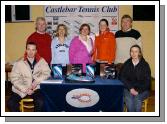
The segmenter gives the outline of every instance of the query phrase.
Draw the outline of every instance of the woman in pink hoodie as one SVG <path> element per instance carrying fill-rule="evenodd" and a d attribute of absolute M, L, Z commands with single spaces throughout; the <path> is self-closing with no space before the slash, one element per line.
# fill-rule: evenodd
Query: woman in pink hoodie
<path fill-rule="evenodd" d="M 90 33 L 90 26 L 87 24 L 82 24 L 79 30 L 80 31 L 80 35 L 73 38 L 70 45 L 69 51 L 69 55 L 70 63 L 73 64 L 82 64 L 83 68 L 83 73 L 87 72 L 86 71 L 86 64 L 88 63 L 92 63 L 92 54 L 93 42 L 89 35 Z"/>

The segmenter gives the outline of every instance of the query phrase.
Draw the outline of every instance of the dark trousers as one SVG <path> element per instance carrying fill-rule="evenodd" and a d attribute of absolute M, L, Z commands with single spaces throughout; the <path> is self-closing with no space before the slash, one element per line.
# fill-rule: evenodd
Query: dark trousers
<path fill-rule="evenodd" d="M 34 101 L 34 111 L 37 112 L 42 112 L 43 110 L 44 99 L 42 95 L 40 90 L 39 89 L 37 90 L 30 96 Z M 18 112 L 20 111 L 19 107 L 20 109 L 20 104 L 19 103 L 21 100 L 22 99 L 18 94 L 14 93 L 13 93 L 9 99 L 7 103 L 7 105 L 10 111 L 13 112 Z"/>

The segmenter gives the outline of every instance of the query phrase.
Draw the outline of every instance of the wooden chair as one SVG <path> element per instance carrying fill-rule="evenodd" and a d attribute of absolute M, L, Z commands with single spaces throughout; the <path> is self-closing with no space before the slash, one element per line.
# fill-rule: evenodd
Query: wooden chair
<path fill-rule="evenodd" d="M 33 103 L 33 99 L 31 98 L 23 98 L 20 102 L 20 110 L 21 112 L 25 112 L 25 108 L 28 109 L 33 109 L 34 107 Z"/>
<path fill-rule="evenodd" d="M 145 99 L 142 103 L 142 110 L 145 110 L 142 112 L 147 112 L 148 103 L 148 99 L 150 98 Z"/>
<path fill-rule="evenodd" d="M 143 101 L 142 104 L 142 112 L 147 112 L 148 103 L 149 97 Z M 125 103 L 124 106 L 124 112 L 127 112 L 127 108 Z"/>

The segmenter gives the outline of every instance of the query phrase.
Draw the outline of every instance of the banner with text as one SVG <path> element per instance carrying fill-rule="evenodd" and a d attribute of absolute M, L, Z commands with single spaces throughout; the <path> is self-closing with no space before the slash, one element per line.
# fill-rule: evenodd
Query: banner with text
<path fill-rule="evenodd" d="M 45 16 L 47 23 L 47 32 L 53 36 L 54 38 L 54 35 L 56 28 L 58 24 L 65 24 L 68 28 L 68 32 L 71 37 L 72 37 L 79 34 L 79 30 L 80 26 L 84 23 L 86 23 L 90 25 L 91 31 L 90 35 L 95 36 L 93 35 L 98 34 L 99 30 L 99 23 L 100 19 L 104 18 L 108 20 L 109 24 L 110 32 L 111 30 L 114 34 L 118 29 L 118 28 L 119 6 L 113 5 L 105 5 L 101 6 L 97 5 L 79 5 L 75 6 L 71 5 L 56 5 L 50 6 L 52 5 L 46 5 L 45 7 L 44 5 Z"/>

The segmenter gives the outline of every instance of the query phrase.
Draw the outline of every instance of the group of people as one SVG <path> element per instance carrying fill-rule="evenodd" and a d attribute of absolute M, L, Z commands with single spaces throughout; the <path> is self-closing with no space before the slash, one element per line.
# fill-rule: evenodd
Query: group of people
<path fill-rule="evenodd" d="M 115 33 L 110 32 L 108 20 L 102 18 L 99 23 L 99 34 L 96 36 L 94 41 L 89 35 L 91 31 L 90 26 L 85 23 L 81 25 L 79 31 L 79 35 L 72 38 L 68 37 L 68 30 L 66 25 L 62 24 L 58 24 L 56 31 L 55 38 L 52 39 L 50 35 L 46 31 L 47 24 L 46 23 L 45 18 L 39 16 L 36 20 L 36 31 L 28 37 L 26 45 L 26 50 L 23 59 L 16 62 L 12 70 L 10 78 L 13 85 L 12 88 L 13 93 L 11 97 L 8 102 L 8 108 L 12 111 L 19 111 L 19 101 L 23 98 L 27 96 L 31 96 L 34 100 L 35 111 L 43 111 L 43 103 L 44 99 L 40 91 L 40 82 L 50 77 L 51 71 L 49 66 L 53 64 L 62 64 L 64 72 L 66 69 L 66 64 L 83 64 L 83 74 L 86 70 L 85 67 L 87 63 L 93 63 L 98 64 L 106 62 L 110 64 L 113 63 L 124 63 L 120 71 L 119 75 L 119 79 L 123 82 L 125 87 L 124 91 L 125 101 L 128 111 L 141 111 L 141 106 L 144 99 L 148 97 L 151 77 L 151 73 L 150 68 L 148 64 L 144 59 L 142 54 L 141 43 L 141 37 L 140 33 L 136 30 L 132 29 L 132 18 L 128 15 L 124 15 L 121 20 L 121 29 Z"/>

